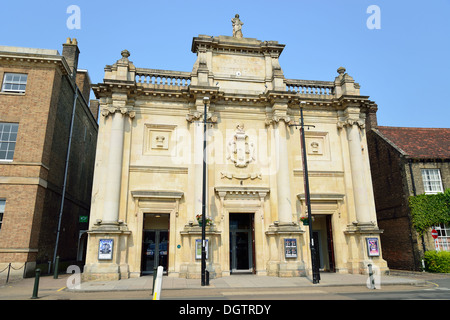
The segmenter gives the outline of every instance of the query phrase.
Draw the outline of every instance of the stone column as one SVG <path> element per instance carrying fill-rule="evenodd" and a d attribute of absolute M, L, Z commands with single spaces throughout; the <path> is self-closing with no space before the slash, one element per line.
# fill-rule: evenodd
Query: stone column
<path fill-rule="evenodd" d="M 353 187 L 353 191 L 355 206 L 356 216 L 358 224 L 363 225 L 371 224 L 371 218 L 368 193 L 366 185 L 368 183 L 365 177 L 365 167 L 362 152 L 362 147 L 360 133 L 360 129 L 364 129 L 364 120 L 359 118 L 359 108 L 354 108 L 348 107 L 346 113 L 346 118 L 344 122 L 340 123 L 340 127 L 346 127 L 350 159 L 351 172 Z"/>
<path fill-rule="evenodd" d="M 128 115 L 132 120 L 134 117 L 134 111 L 131 111 L 131 107 L 126 107 L 126 93 L 125 97 L 121 97 L 122 101 L 113 101 L 113 107 L 102 110 L 102 115 L 111 119 L 110 143 L 109 148 L 107 171 L 106 184 L 105 186 L 106 190 L 104 198 L 104 204 L 102 222 L 102 226 L 113 226 L 118 224 L 120 199 L 121 182 L 123 159 L 124 131 L 126 119 Z M 114 106 L 114 104 L 120 104 L 123 106 Z"/>
<path fill-rule="evenodd" d="M 277 147 L 276 149 L 277 153 L 277 186 L 278 208 L 278 218 L 280 223 L 292 223 L 292 210 L 290 198 L 291 194 L 290 189 L 290 185 L 289 168 L 287 147 L 286 134 L 286 122 L 281 120 L 277 122 L 275 127 L 276 131 L 275 136 Z"/>
<path fill-rule="evenodd" d="M 284 249 L 284 238 L 295 238 L 301 248 L 300 240 L 303 232 L 297 222 L 292 219 L 293 213 L 291 194 L 289 162 L 287 142 L 288 126 L 293 121 L 288 114 L 288 100 L 281 94 L 273 93 L 272 117 L 266 120 L 266 125 L 273 125 L 275 132 L 274 131 L 275 146 L 274 150 L 277 161 L 276 173 L 278 221 L 273 221 L 265 233 L 269 250 L 269 257 L 266 265 L 267 275 L 272 276 L 299 276 L 305 274 L 305 265 L 300 254 L 297 258 L 286 260 Z"/>
<path fill-rule="evenodd" d="M 111 115 L 112 120 L 111 126 L 110 143 L 107 172 L 106 183 L 105 187 L 106 189 L 104 200 L 104 207 L 102 224 L 116 224 L 119 216 L 119 204 L 121 183 L 123 151 L 124 133 L 125 117 L 122 113 L 118 112 Z"/>
<path fill-rule="evenodd" d="M 195 216 L 202 213 L 202 186 L 203 178 L 202 171 L 204 150 L 203 149 L 203 125 L 200 121 L 194 125 L 194 153 L 193 157 L 194 165 L 194 180 L 195 182 L 193 187 L 194 191 L 194 216 L 193 218 L 195 222 Z"/>
<path fill-rule="evenodd" d="M 192 157 L 194 168 L 194 187 L 193 185 L 194 193 L 194 215 L 191 220 L 195 221 L 195 216 L 202 213 L 202 200 L 203 162 L 203 157 L 205 150 L 203 150 L 203 140 L 204 142 L 203 126 L 205 101 L 207 105 L 207 116 L 208 128 L 210 123 L 217 123 L 217 117 L 209 113 L 210 105 L 210 100 L 204 100 L 202 96 L 196 99 L 195 109 L 186 115 L 186 120 L 194 125 L 193 132 L 193 157 Z M 208 159 L 206 159 L 206 163 L 208 164 Z"/>
<path fill-rule="evenodd" d="M 120 202 L 122 182 L 122 172 L 124 152 L 124 139 L 126 122 L 135 117 L 134 105 L 131 88 L 135 85 L 135 75 L 136 69 L 128 58 L 130 54 L 126 49 L 121 52 L 122 57 L 114 64 L 105 67 L 104 84 L 98 84 L 95 91 L 97 96 L 101 101 L 101 114 L 103 118 L 99 124 L 105 132 L 99 144 L 106 144 L 104 149 L 107 154 L 102 154 L 101 168 L 96 168 L 99 175 L 106 175 L 97 180 L 95 188 L 104 190 L 95 203 L 94 207 L 98 213 L 94 223 L 89 231 L 88 245 L 83 276 L 85 280 L 117 280 L 129 277 L 130 271 L 126 258 L 129 248 L 128 236 L 132 233 L 127 226 L 126 221 L 119 220 L 120 214 Z M 109 239 L 112 245 L 112 251 L 105 255 L 99 257 L 100 240 Z"/>

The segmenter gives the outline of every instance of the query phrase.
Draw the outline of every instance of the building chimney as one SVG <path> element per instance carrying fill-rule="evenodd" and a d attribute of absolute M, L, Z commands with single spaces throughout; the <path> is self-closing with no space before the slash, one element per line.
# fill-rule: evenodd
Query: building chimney
<path fill-rule="evenodd" d="M 76 78 L 78 63 L 79 54 L 80 52 L 77 43 L 77 39 L 75 38 L 72 39 L 68 37 L 66 43 L 63 44 L 63 50 L 62 54 L 66 60 L 70 68 L 73 80 L 77 79 Z"/>
<path fill-rule="evenodd" d="M 98 120 L 99 106 L 99 100 L 92 100 L 94 99 L 90 100 L 90 107 L 89 105 L 90 110 L 92 113 L 96 121 Z"/>

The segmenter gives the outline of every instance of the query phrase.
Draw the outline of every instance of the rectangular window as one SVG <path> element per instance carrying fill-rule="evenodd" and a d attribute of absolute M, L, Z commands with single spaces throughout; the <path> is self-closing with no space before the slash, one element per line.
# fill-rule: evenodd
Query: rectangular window
<path fill-rule="evenodd" d="M 0 199 L 0 230 L 2 227 L 3 219 L 3 215 L 5 210 L 5 206 L 6 200 L 4 199 Z"/>
<path fill-rule="evenodd" d="M 425 194 L 434 194 L 438 193 L 443 192 L 443 188 L 439 169 L 422 169 L 422 176 L 424 187 Z"/>
<path fill-rule="evenodd" d="M 7 73 L 5 73 L 3 81 L 2 90 L 2 92 L 11 92 L 24 93 L 25 91 L 26 86 L 27 82 L 27 74 Z"/>
<path fill-rule="evenodd" d="M 435 249 L 438 251 L 450 251 L 450 226 L 445 224 L 441 224 L 437 226 L 432 227 L 437 231 L 438 237 L 435 241 Z"/>
<path fill-rule="evenodd" d="M 15 149 L 17 137 L 18 129 L 18 124 L 14 123 L 4 123 L 0 122 L 0 161 L 12 161 Z"/>

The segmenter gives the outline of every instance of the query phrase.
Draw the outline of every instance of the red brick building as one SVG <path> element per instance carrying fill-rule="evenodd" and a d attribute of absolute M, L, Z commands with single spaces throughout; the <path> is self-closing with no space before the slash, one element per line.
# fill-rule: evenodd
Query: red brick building
<path fill-rule="evenodd" d="M 414 128 L 372 126 L 372 130 L 368 134 L 368 145 L 378 224 L 384 231 L 381 236 L 381 240 L 383 247 L 383 256 L 391 269 L 421 270 L 422 266 L 423 251 L 433 250 L 440 244 L 440 250 L 449 250 L 450 236 L 450 226 L 443 225 L 435 226 L 439 233 L 439 238 L 436 244 L 431 235 L 431 230 L 425 233 L 423 237 L 419 236 L 411 224 L 411 215 L 408 200 L 410 196 L 422 194 L 431 194 L 441 192 L 450 187 L 450 128 Z"/>
<path fill-rule="evenodd" d="M 77 69 L 79 50 L 76 40 L 69 39 L 63 46 L 62 56 L 55 50 L 10 47 L 0 46 L 0 271 L 10 264 L 18 274 L 31 274 L 37 265 L 45 272 L 57 253 L 62 262 L 73 263 L 82 258 L 83 229 L 87 229 L 87 223 L 81 217 L 89 216 L 91 188 L 98 128 L 97 121 L 98 106 L 94 101 L 89 109 L 90 80 L 87 71 Z M 68 158 L 69 137 L 72 132 L 69 157 Z M 62 194 L 65 194 L 63 210 L 61 208 Z"/>

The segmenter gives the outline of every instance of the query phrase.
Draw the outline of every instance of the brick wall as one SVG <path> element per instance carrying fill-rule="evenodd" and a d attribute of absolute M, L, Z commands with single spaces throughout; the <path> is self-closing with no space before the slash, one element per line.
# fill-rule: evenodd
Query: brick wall
<path fill-rule="evenodd" d="M 422 175 L 421 170 L 424 169 L 439 169 L 441 176 L 443 186 L 444 190 L 450 188 L 450 158 L 445 160 L 433 161 L 413 161 L 412 166 L 416 189 L 417 194 L 424 194 L 424 187 L 422 179 Z"/>
<path fill-rule="evenodd" d="M 90 91 L 91 93 L 90 84 L 90 80 L 87 72 L 83 70 L 78 70 L 76 78 L 76 83 L 84 98 L 87 103 L 90 99 Z"/>
<path fill-rule="evenodd" d="M 80 215 L 89 216 L 97 135 L 97 126 L 93 117 L 82 98 L 78 97 L 76 106 L 67 179 L 65 204 L 62 216 L 62 224 L 60 230 L 60 241 L 58 245 L 58 254 L 62 260 L 76 260 L 77 246 L 73 244 L 78 242 L 78 231 L 88 227 L 80 224 L 78 219 Z M 49 174 L 47 191 L 46 191 L 44 212 L 47 212 L 45 225 L 40 242 L 40 253 L 38 257 L 38 262 L 44 262 L 49 252 L 53 253 L 54 246 L 56 242 L 56 234 L 52 231 L 57 230 L 57 222 L 59 218 L 65 167 L 74 97 L 73 91 L 67 78 L 63 78 L 59 101 L 56 110 L 56 116 L 54 122 L 54 133 L 52 138 L 51 157 L 49 165 L 51 169 Z"/>
<path fill-rule="evenodd" d="M 18 123 L 19 127 L 13 162 L 0 162 L 0 169 L 2 182 L 0 186 L 0 198 L 6 199 L 6 203 L 2 226 L 0 233 L 0 263 L 36 261 L 45 189 L 44 187 L 48 172 L 48 161 L 51 157 L 47 141 L 49 135 L 48 120 L 51 115 L 51 106 L 54 102 L 55 97 L 54 90 L 59 90 L 59 84 L 55 80 L 60 71 L 53 66 L 43 66 L 18 61 L 9 63 L 2 60 L 0 64 L 0 81 L 3 81 L 5 72 L 20 73 L 28 74 L 26 93 L 0 93 L 0 121 Z M 42 183 L 41 187 L 38 183 Z"/>
<path fill-rule="evenodd" d="M 413 177 L 417 195 L 424 194 L 424 187 L 421 170 L 424 169 L 439 169 L 441 176 L 443 188 L 444 190 L 450 188 L 450 159 L 442 159 L 444 160 L 413 161 L 411 162 L 412 176 Z M 415 231 L 413 231 L 418 243 L 418 249 L 420 253 L 420 256 L 423 256 L 424 246 L 426 251 L 431 250 L 435 250 L 434 240 L 431 236 L 431 228 L 426 232 L 425 232 L 423 237 L 418 236 Z M 406 178 L 410 186 L 411 184 L 411 175 L 408 165 L 408 170 L 406 173 Z M 412 191 L 410 195 L 413 195 Z"/>
<path fill-rule="evenodd" d="M 61 198 L 70 122 L 73 104 L 74 90 L 61 64 L 36 62 L 24 60 L 13 60 L 0 59 L 0 82 L 5 72 L 24 73 L 28 74 L 26 93 L 0 93 L 0 121 L 20 123 L 13 162 L 0 162 L 0 198 L 6 199 L 6 204 L 3 222 L 0 232 L 0 263 L 19 262 L 28 262 L 46 263 L 53 258 Z M 79 215 L 89 215 L 91 191 L 97 135 L 97 123 L 85 101 L 89 101 L 89 92 L 90 88 L 87 74 L 81 72 L 79 82 L 82 93 L 87 99 L 78 98 L 74 126 L 66 196 L 60 236 L 59 253 L 61 259 L 75 260 L 77 255 L 78 234 L 80 229 L 87 229 L 87 223 L 85 227 L 78 222 Z"/>
<path fill-rule="evenodd" d="M 387 262 L 389 268 L 398 269 L 418 270 L 420 266 L 418 246 L 417 239 L 411 230 L 410 213 L 408 203 L 408 198 L 412 191 L 410 186 L 406 178 L 406 171 L 405 161 L 397 150 L 374 132 L 370 131 L 367 136 L 373 185 L 376 210 L 379 228 L 384 230 L 380 238 L 383 250 L 383 257 Z"/>

